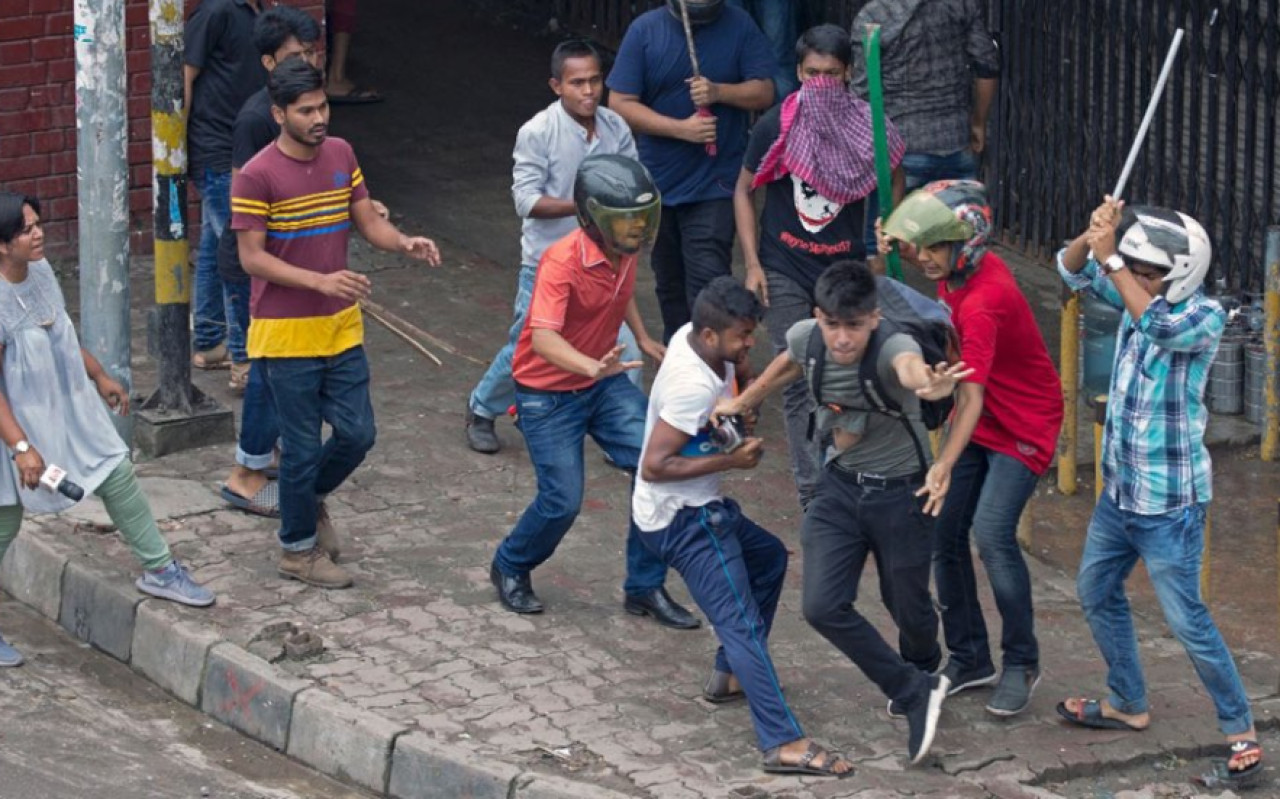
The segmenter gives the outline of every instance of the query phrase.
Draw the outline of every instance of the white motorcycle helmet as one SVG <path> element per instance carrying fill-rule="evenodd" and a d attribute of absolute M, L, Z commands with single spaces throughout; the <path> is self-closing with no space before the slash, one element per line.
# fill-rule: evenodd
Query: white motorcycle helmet
<path fill-rule="evenodd" d="M 1153 206 L 1134 206 L 1125 208 L 1122 220 L 1117 232 L 1117 250 L 1125 258 L 1151 265 L 1167 272 L 1163 280 L 1168 286 L 1164 296 L 1172 305 L 1181 302 L 1195 293 L 1203 283 L 1211 262 L 1212 247 L 1205 230 L 1194 218 L 1180 212 Z"/>

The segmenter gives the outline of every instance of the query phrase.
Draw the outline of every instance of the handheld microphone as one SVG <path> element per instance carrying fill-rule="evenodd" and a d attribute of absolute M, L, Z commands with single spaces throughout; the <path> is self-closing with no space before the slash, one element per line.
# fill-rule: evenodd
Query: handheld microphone
<path fill-rule="evenodd" d="M 84 488 L 67 479 L 65 470 L 55 465 L 49 464 L 40 479 L 40 484 L 51 490 L 55 490 L 74 501 L 81 501 L 84 496 Z"/>

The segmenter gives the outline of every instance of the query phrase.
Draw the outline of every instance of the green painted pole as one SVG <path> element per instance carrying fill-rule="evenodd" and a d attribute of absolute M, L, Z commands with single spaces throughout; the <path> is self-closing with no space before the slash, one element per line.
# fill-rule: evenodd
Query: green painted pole
<path fill-rule="evenodd" d="M 868 24 L 864 36 L 864 46 L 873 128 L 873 138 L 878 187 L 877 191 L 880 217 L 886 220 L 893 209 L 892 178 L 884 109 L 880 49 L 880 25 Z M 903 277 L 898 253 L 896 247 L 885 257 L 888 276 L 901 281 Z"/>

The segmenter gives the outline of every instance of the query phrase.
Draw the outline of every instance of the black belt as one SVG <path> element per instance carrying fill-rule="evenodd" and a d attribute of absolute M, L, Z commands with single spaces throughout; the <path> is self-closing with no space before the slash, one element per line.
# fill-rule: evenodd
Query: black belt
<path fill-rule="evenodd" d="M 884 490 L 922 484 L 925 477 L 925 472 L 917 472 L 910 475 L 898 477 L 887 477 L 875 474 L 854 471 L 833 463 L 832 468 L 834 474 L 848 481 L 867 489 L 878 490 Z"/>
<path fill-rule="evenodd" d="M 594 383 L 590 386 L 578 389 L 556 390 L 543 389 L 530 387 L 515 381 L 516 389 L 522 393 L 538 395 L 559 395 L 564 394 L 573 395 L 582 393 L 588 391 L 596 385 Z"/>

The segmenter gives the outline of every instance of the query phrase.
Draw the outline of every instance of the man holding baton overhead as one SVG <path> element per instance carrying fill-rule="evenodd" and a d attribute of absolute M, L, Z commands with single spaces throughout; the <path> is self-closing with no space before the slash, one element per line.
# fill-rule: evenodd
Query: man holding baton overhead
<path fill-rule="evenodd" d="M 745 10 L 724 6 L 723 0 L 669 0 L 666 8 L 653 9 L 637 18 L 628 29 L 607 82 L 612 91 L 608 107 L 620 114 L 636 132 L 640 161 L 650 170 L 662 195 L 662 221 L 652 258 L 666 341 L 690 319 L 690 308 L 700 289 L 717 276 L 730 274 L 734 225 L 732 194 L 746 146 L 749 112 L 767 109 L 774 100 L 772 77 L 776 65 L 768 42 Z M 685 13 L 689 20 L 688 37 L 682 20 Z"/>

